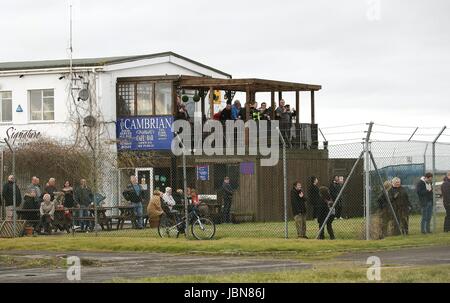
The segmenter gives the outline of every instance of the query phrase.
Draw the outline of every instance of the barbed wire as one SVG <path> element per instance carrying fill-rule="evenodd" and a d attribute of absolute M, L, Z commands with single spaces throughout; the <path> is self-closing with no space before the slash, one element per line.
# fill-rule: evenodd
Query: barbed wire
<path fill-rule="evenodd" d="M 442 127 L 443 126 L 429 127 L 422 127 L 417 125 L 415 126 L 399 126 L 383 124 L 374 123 L 374 126 L 384 127 L 393 128 L 413 129 L 417 128 L 418 127 L 420 129 L 441 129 Z"/>
<path fill-rule="evenodd" d="M 341 128 L 357 126 L 364 126 L 367 124 L 363 123 L 359 123 L 357 124 L 351 124 L 343 125 L 331 126 L 321 127 L 322 130 L 327 129 L 337 128 Z"/>

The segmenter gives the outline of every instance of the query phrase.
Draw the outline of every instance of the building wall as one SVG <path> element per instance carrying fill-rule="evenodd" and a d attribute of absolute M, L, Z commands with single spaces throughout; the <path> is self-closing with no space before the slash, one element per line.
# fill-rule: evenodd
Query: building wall
<path fill-rule="evenodd" d="M 43 75 L 25 75 L 22 79 L 17 76 L 7 76 L 0 77 L 0 91 L 12 91 L 12 102 L 13 118 L 11 122 L 0 123 L 0 135 L 2 139 L 6 136 L 6 132 L 11 126 L 19 130 L 34 129 L 40 131 L 43 136 L 62 140 L 66 140 L 72 136 L 71 129 L 67 124 L 68 117 L 67 104 L 69 101 L 68 95 L 66 90 L 67 80 L 57 80 L 62 74 L 45 74 Z M 28 91 L 36 89 L 54 89 L 55 120 L 51 122 L 30 121 L 30 115 Z M 19 104 L 22 108 L 24 112 L 15 112 Z"/>
<path fill-rule="evenodd" d="M 68 102 L 72 102 L 69 93 L 69 81 L 65 78 L 61 80 L 57 79 L 64 73 L 55 71 L 55 73 L 47 74 L 26 74 L 20 79 L 18 75 L 10 76 L 0 76 L 0 91 L 12 91 L 13 122 L 0 123 L 0 136 L 5 137 L 7 129 L 12 126 L 19 130 L 34 129 L 41 132 L 42 136 L 55 139 L 59 141 L 70 141 L 73 136 L 73 127 L 69 125 L 68 108 Z M 116 121 L 116 84 L 117 78 L 173 75 L 185 75 L 200 76 L 206 74 L 214 77 L 225 78 L 223 75 L 181 59 L 170 56 L 170 58 L 162 58 L 152 59 L 107 66 L 101 71 L 92 76 L 90 86 L 96 93 L 92 98 L 97 98 L 97 103 L 105 121 L 112 122 Z M 28 89 L 54 89 L 55 120 L 50 122 L 36 122 L 30 121 Z M 106 139 L 115 139 L 115 124 L 110 122 L 105 133 Z M 19 103 L 23 110 L 20 114 L 15 111 Z"/>

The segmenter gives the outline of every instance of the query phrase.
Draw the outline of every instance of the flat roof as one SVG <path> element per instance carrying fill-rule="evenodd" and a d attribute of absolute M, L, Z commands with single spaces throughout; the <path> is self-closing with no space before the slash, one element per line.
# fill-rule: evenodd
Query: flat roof
<path fill-rule="evenodd" d="M 254 78 L 232 79 L 223 79 L 207 77 L 184 76 L 180 76 L 178 84 L 178 88 L 193 89 L 208 89 L 212 87 L 217 90 L 245 91 L 250 90 L 254 92 L 290 91 L 317 91 L 321 89 L 321 85 L 300 83 L 272 80 Z"/>
<path fill-rule="evenodd" d="M 72 62 L 73 67 L 82 67 L 103 66 L 117 64 L 161 57 L 172 56 L 185 60 L 189 62 L 211 70 L 227 77 L 231 78 L 230 74 L 224 72 L 206 65 L 173 52 L 161 52 L 163 53 L 148 54 L 144 55 L 128 56 L 107 57 L 93 58 L 73 59 Z M 0 62 L 0 71 L 28 70 L 54 68 L 60 68 L 69 67 L 70 63 L 69 59 L 60 59 L 58 60 L 28 61 L 18 62 Z"/>

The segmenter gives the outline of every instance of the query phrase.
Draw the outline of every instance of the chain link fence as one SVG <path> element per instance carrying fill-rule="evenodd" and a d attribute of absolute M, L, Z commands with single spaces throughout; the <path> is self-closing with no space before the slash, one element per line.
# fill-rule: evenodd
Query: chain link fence
<path fill-rule="evenodd" d="M 243 237 L 254 238 L 295 238 L 299 236 L 291 202 L 293 186 L 299 180 L 306 199 L 306 237 L 317 238 L 322 224 L 326 238 L 333 237 L 340 239 L 365 239 L 369 233 L 370 240 L 396 234 L 397 221 L 407 221 L 409 234 L 420 234 L 421 210 L 415 188 L 418 181 L 427 172 L 434 172 L 436 203 L 433 212 L 432 227 L 434 231 L 441 231 L 445 214 L 440 193 L 440 186 L 446 172 L 450 170 L 450 144 L 436 143 L 433 156 L 430 142 L 390 142 L 373 141 L 369 146 L 374 161 L 364 155 L 365 145 L 361 143 L 330 145 L 324 150 L 303 150 L 287 149 L 285 156 L 286 170 L 284 174 L 283 152 L 276 166 L 261 166 L 259 158 L 254 156 L 188 157 L 171 157 L 141 153 L 116 154 L 112 149 L 103 149 L 94 155 L 91 149 L 79 150 L 54 143 L 15 149 L 15 156 L 6 148 L 2 154 L 2 219 L 14 221 L 14 206 L 11 200 L 12 183 L 8 185 L 8 177 L 13 174 L 17 185 L 15 213 L 17 221 L 24 222 L 25 230 L 18 230 L 16 236 L 21 232 L 31 234 L 33 230 L 41 232 L 46 223 L 51 223 L 46 231 L 55 235 L 77 237 L 93 236 L 118 237 L 160 237 L 158 230 L 162 211 L 167 211 L 162 202 L 170 193 L 174 203 L 172 209 L 180 223 L 185 213 L 185 197 L 189 205 L 196 204 L 199 215 L 210 219 L 215 225 L 214 239 Z M 380 208 L 380 198 L 384 182 L 396 177 L 400 178 L 410 202 L 406 220 L 395 207 L 396 215 Z M 328 191 L 334 206 L 329 212 L 328 221 L 333 230 L 324 223 L 323 213 L 314 206 L 313 189 L 316 185 L 322 197 Z M 49 192 L 57 205 L 51 221 L 43 220 L 39 210 L 43 192 Z M 142 206 L 133 204 L 125 192 L 133 189 L 131 176 L 136 177 L 142 196 Z M 30 190 L 37 186 L 34 176 L 39 177 L 41 199 L 35 200 Z M 185 225 L 180 224 L 178 237 L 184 237 Z M 140 167 L 135 167 L 136 159 L 142 160 Z M 312 185 L 316 177 L 319 184 Z M 368 197 L 371 203 L 364 203 Z M 192 237 L 190 229 L 187 234 Z"/>

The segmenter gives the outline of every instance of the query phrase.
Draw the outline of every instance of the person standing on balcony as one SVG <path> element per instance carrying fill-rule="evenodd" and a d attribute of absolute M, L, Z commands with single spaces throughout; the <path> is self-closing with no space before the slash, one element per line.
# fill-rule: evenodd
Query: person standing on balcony
<path fill-rule="evenodd" d="M 225 108 L 220 112 L 220 120 L 223 124 L 228 120 L 233 120 L 232 115 L 232 108 L 231 104 L 227 103 Z"/>
<path fill-rule="evenodd" d="M 260 115 L 260 119 L 263 120 L 270 120 L 270 114 L 271 114 L 267 106 L 266 102 L 262 102 L 261 105 L 261 107 L 259 109 Z"/>
<path fill-rule="evenodd" d="M 181 97 L 177 96 L 177 111 L 175 116 L 175 120 L 184 120 L 189 121 L 190 118 L 186 108 L 185 104 L 182 103 L 180 98 Z"/>
<path fill-rule="evenodd" d="M 278 121 L 279 119 L 280 126 L 281 136 L 282 134 L 284 141 L 285 139 L 286 146 L 290 147 L 290 133 L 291 121 L 292 117 L 289 109 L 290 108 L 285 105 L 285 102 L 282 98 L 279 103 L 279 107 L 276 109 L 275 113 L 275 117 Z"/>
<path fill-rule="evenodd" d="M 261 114 L 257 107 L 257 103 L 256 102 L 249 104 L 250 114 L 250 119 L 251 119 L 257 122 L 261 120 Z"/>
<path fill-rule="evenodd" d="M 242 108 L 241 104 L 239 100 L 236 100 L 234 103 L 234 104 L 231 109 L 231 116 L 232 120 L 243 120 L 245 117 L 242 116 Z"/>
<path fill-rule="evenodd" d="M 422 234 L 431 233 L 430 225 L 431 223 L 431 219 L 433 211 L 433 194 L 432 181 L 433 175 L 430 173 L 426 173 L 418 182 L 416 186 L 416 190 L 421 208 L 422 212 L 421 226 L 421 230 Z"/>
<path fill-rule="evenodd" d="M 444 179 L 444 181 L 442 185 L 441 186 L 441 190 L 443 198 L 443 202 L 446 213 L 444 224 L 444 232 L 449 232 L 450 230 L 450 171 L 449 171 Z"/>

